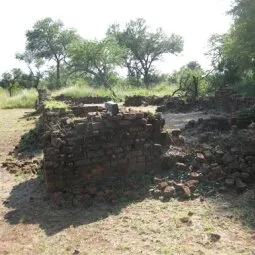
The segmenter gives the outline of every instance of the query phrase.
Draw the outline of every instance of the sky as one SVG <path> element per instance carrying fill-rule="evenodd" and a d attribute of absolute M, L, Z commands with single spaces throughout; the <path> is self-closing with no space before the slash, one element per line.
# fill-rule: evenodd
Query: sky
<path fill-rule="evenodd" d="M 115 22 L 124 25 L 131 19 L 144 18 L 149 26 L 154 30 L 158 27 L 162 27 L 165 33 L 169 35 L 175 33 L 184 37 L 184 49 L 182 53 L 177 56 L 165 55 L 162 61 L 156 65 L 160 72 L 165 73 L 169 73 L 194 60 L 198 61 L 204 69 L 208 69 L 210 65 L 210 60 L 204 54 L 207 50 L 207 41 L 211 34 L 218 33 L 225 33 L 229 28 L 231 21 L 230 17 L 225 14 L 229 9 L 231 5 L 231 0 L 139 0 L 41 0 L 4 0 L 0 2 L 0 29 L 1 33 L 0 46 L 0 74 L 13 68 L 19 67 L 25 70 L 25 66 L 19 61 L 15 59 L 15 53 L 24 51 L 26 38 L 25 37 L 25 32 L 33 27 L 33 24 L 38 20 L 47 17 L 62 20 L 67 28 L 75 28 L 82 37 L 89 39 L 99 39 L 103 38 L 108 27 Z"/>

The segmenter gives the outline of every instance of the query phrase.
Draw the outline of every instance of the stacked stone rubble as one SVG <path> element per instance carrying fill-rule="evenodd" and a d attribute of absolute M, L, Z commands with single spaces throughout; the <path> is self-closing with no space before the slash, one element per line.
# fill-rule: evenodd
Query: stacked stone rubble
<path fill-rule="evenodd" d="M 92 96 L 76 97 L 78 98 L 67 96 L 61 95 L 56 97 L 53 99 L 67 103 L 69 105 L 76 106 L 82 104 L 101 104 L 111 100 L 111 98 L 106 96 L 105 97 L 101 96 Z"/>
<path fill-rule="evenodd" d="M 215 103 L 216 109 L 223 111 L 232 112 L 232 113 L 237 111 L 251 106 L 255 104 L 255 98 L 253 97 L 247 96 L 243 96 L 238 94 L 231 88 L 226 87 L 228 88 L 223 88 L 218 90 L 215 94 Z"/>
<path fill-rule="evenodd" d="M 49 192 L 64 191 L 69 191 L 75 194 L 83 193 L 90 184 L 107 182 L 112 178 L 122 176 L 129 176 L 151 170 L 155 170 L 160 166 L 159 161 L 163 149 L 163 145 L 168 142 L 168 134 L 162 131 L 164 121 L 159 114 L 153 116 L 140 112 L 131 112 L 119 113 L 115 117 L 105 112 L 89 112 L 85 118 L 73 118 L 73 112 L 60 109 L 56 111 L 45 111 L 43 114 L 43 120 L 45 132 L 44 137 L 44 168 L 46 180 Z"/>

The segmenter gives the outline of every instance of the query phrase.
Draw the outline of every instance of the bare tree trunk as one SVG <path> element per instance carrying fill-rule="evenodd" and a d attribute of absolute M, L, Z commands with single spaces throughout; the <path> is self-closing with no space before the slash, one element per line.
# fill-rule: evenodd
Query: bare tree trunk
<path fill-rule="evenodd" d="M 9 96 L 12 97 L 12 89 L 10 88 L 8 88 Z"/>
<path fill-rule="evenodd" d="M 147 68 L 145 71 L 144 69 L 144 77 L 143 81 L 144 79 L 144 84 L 145 84 L 147 89 L 148 89 L 149 81 L 148 72 Z"/>
<path fill-rule="evenodd" d="M 13 93 L 12 95 L 12 91 L 14 84 L 10 84 L 10 86 L 8 88 L 9 96 L 12 97 Z"/>
<path fill-rule="evenodd" d="M 57 60 L 57 65 L 56 69 L 57 67 L 56 74 L 56 81 L 57 85 L 56 83 L 58 89 L 59 87 L 60 89 L 60 60 Z"/>
<path fill-rule="evenodd" d="M 198 82 L 198 77 L 193 76 L 194 90 L 194 98 L 196 99 L 198 96 L 199 91 L 198 90 L 198 86 L 199 80 Z"/>

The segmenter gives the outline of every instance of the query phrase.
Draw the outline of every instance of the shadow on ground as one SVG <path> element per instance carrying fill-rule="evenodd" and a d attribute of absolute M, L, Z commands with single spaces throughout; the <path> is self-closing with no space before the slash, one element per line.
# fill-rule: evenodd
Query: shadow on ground
<path fill-rule="evenodd" d="M 31 129 L 23 134 L 20 139 L 13 152 L 13 156 L 18 159 L 23 159 L 35 157 L 42 154 L 42 146 L 43 140 L 42 142 L 43 133 L 43 129 L 42 125 L 38 119 L 36 119 L 35 122 L 35 126 Z"/>
<path fill-rule="evenodd" d="M 41 179 L 37 177 L 26 181 L 17 185 L 13 188 L 9 197 L 4 203 L 6 207 L 10 208 L 10 212 L 7 212 L 4 218 L 10 224 L 39 224 L 40 227 L 49 237 L 71 226 L 75 227 L 78 226 L 92 223 L 108 217 L 110 215 L 118 215 L 129 203 L 136 203 L 141 201 L 148 197 L 148 191 L 152 182 L 148 181 L 146 185 L 134 186 L 135 192 L 137 196 L 130 199 L 123 196 L 115 206 L 108 203 L 96 203 L 87 209 L 82 206 L 65 208 L 60 208 L 53 205 L 47 198 L 44 183 Z M 206 200 L 210 200 L 216 207 L 212 209 L 219 215 L 232 215 L 233 219 L 241 222 L 246 226 L 251 229 L 255 228 L 255 216 L 254 212 L 255 208 L 255 189 L 253 188 L 241 194 L 231 193 L 223 194 L 208 198 L 203 198 Z"/>
<path fill-rule="evenodd" d="M 48 200 L 44 182 L 38 177 L 26 181 L 15 186 L 12 190 L 8 199 L 4 202 L 5 206 L 11 209 L 4 217 L 9 224 L 39 224 L 40 228 L 49 236 L 53 235 L 71 226 L 75 227 L 80 225 L 89 224 L 114 214 L 119 214 L 122 208 L 127 206 L 129 203 L 143 201 L 148 195 L 149 186 L 145 186 L 135 187 L 134 188 L 137 195 L 133 198 L 121 197 L 118 202 L 114 205 L 106 202 L 102 203 L 95 203 L 88 208 L 84 208 L 84 206 L 80 205 L 76 207 L 72 206 L 68 207 L 58 207 Z"/>

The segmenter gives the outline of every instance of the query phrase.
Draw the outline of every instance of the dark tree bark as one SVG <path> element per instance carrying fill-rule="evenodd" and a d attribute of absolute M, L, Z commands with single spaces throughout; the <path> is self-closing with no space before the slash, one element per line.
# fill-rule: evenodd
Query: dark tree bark
<path fill-rule="evenodd" d="M 56 70 L 57 68 L 56 73 L 56 78 L 57 88 L 60 88 L 60 60 L 57 60 L 56 63 L 57 63 Z"/>

